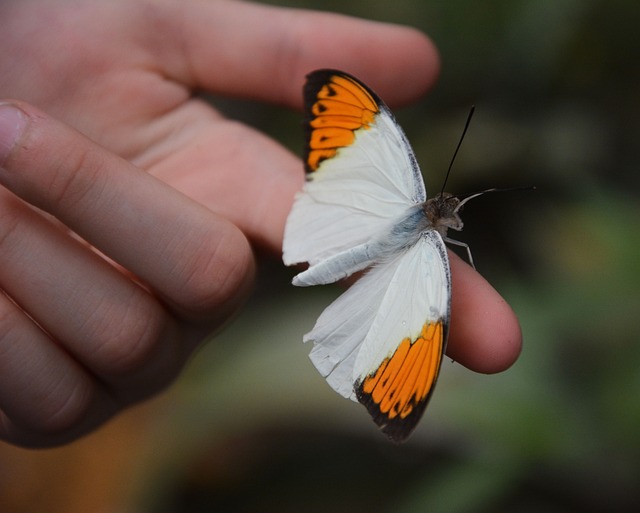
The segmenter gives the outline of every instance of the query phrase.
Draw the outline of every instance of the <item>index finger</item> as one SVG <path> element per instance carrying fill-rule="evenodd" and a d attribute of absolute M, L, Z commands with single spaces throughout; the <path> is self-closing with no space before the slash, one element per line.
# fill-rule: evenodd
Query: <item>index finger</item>
<path fill-rule="evenodd" d="M 366 81 L 393 105 L 405 104 L 418 98 L 435 83 L 439 68 L 437 51 L 431 41 L 421 32 L 412 28 L 385 23 L 362 20 L 342 15 L 224 0 L 216 2 L 183 2 L 179 4 L 180 16 L 169 12 L 172 22 L 167 23 L 167 41 L 175 51 L 169 59 L 164 52 L 159 62 L 170 75 L 182 82 L 220 94 L 230 94 L 297 107 L 301 105 L 300 91 L 306 74 L 317 68 L 344 69 Z M 179 26 L 175 23 L 176 18 L 182 20 Z"/>

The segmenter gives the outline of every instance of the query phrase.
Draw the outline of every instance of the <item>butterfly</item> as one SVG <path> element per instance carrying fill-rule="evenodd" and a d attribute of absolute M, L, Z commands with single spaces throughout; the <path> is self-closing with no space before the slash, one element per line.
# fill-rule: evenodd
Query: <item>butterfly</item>
<path fill-rule="evenodd" d="M 375 92 L 350 74 L 326 68 L 309 74 L 303 89 L 306 139 L 304 158 L 307 179 L 302 190 L 297 194 L 286 224 L 283 247 L 283 261 L 287 266 L 307 262 L 309 268 L 293 277 L 294 286 L 310 286 L 336 282 L 361 271 L 365 271 L 357 281 L 323 311 L 312 330 L 302 338 L 314 344 L 309 357 L 317 369 L 336 392 L 364 405 L 375 422 L 392 441 L 401 442 L 408 438 L 424 413 L 438 377 L 449 331 L 451 295 L 451 275 L 445 241 L 465 245 L 447 238 L 447 229 L 461 230 L 463 226 L 459 213 L 464 204 L 478 193 L 464 199 L 442 192 L 428 200 L 420 168 L 407 138 L 390 110 Z"/>

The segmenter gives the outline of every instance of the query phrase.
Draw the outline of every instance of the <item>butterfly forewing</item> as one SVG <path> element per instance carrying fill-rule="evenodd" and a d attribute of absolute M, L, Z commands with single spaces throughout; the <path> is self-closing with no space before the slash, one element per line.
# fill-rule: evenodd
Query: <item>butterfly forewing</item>
<path fill-rule="evenodd" d="M 410 206 L 423 202 L 426 195 L 422 178 L 414 156 L 405 136 L 388 109 L 375 94 L 351 76 L 334 71 L 324 70 L 310 74 L 304 91 L 307 141 L 305 156 L 307 181 L 301 194 L 297 197 L 286 225 L 282 259 L 288 265 L 301 262 L 316 263 L 330 256 L 367 241 L 378 232 L 385 223 L 401 215 Z"/>

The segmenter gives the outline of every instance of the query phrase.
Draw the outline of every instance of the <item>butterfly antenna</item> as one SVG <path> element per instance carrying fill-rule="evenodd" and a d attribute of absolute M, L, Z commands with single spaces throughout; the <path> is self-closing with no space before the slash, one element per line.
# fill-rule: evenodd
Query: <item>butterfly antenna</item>
<path fill-rule="evenodd" d="M 472 105 L 469 112 L 464 128 L 458 143 L 453 155 L 446 174 L 444 182 L 442 187 L 441 194 L 443 193 L 451 171 L 452 167 L 470 124 L 470 122 L 474 113 L 475 107 L 476 106 Z"/>
<path fill-rule="evenodd" d="M 518 186 L 520 187 L 502 188 L 492 188 L 477 192 L 458 195 L 456 196 L 460 201 L 454 211 L 455 212 L 459 211 L 467 202 L 479 196 L 483 195 L 487 193 L 498 192 L 528 191 L 532 191 L 536 190 L 536 186 Z"/>

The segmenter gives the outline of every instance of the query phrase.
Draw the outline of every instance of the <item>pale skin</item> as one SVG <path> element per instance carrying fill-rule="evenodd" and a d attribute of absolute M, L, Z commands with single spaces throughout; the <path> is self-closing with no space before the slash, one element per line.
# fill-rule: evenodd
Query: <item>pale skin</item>
<path fill-rule="evenodd" d="M 194 96 L 195 90 L 274 103 L 299 110 L 304 74 L 321 67 L 344 69 L 370 84 L 392 108 L 417 100 L 434 84 L 438 71 L 438 55 L 428 38 L 414 29 L 325 14 L 223 0 L 67 1 L 14 0 L 0 4 L 0 116 L 7 120 L 0 131 L 0 302 L 0 439 L 22 446 L 51 446 L 69 442 L 91 431 L 128 406 L 158 392 L 175 378 L 197 345 L 227 322 L 249 296 L 257 265 L 252 247 L 277 259 L 280 255 L 284 225 L 295 192 L 304 183 L 301 160 L 268 136 L 220 115 L 213 107 Z M 452 254 L 453 300 L 448 356 L 476 372 L 493 373 L 509 368 L 521 350 L 520 324 L 508 304 L 476 271 Z"/>

